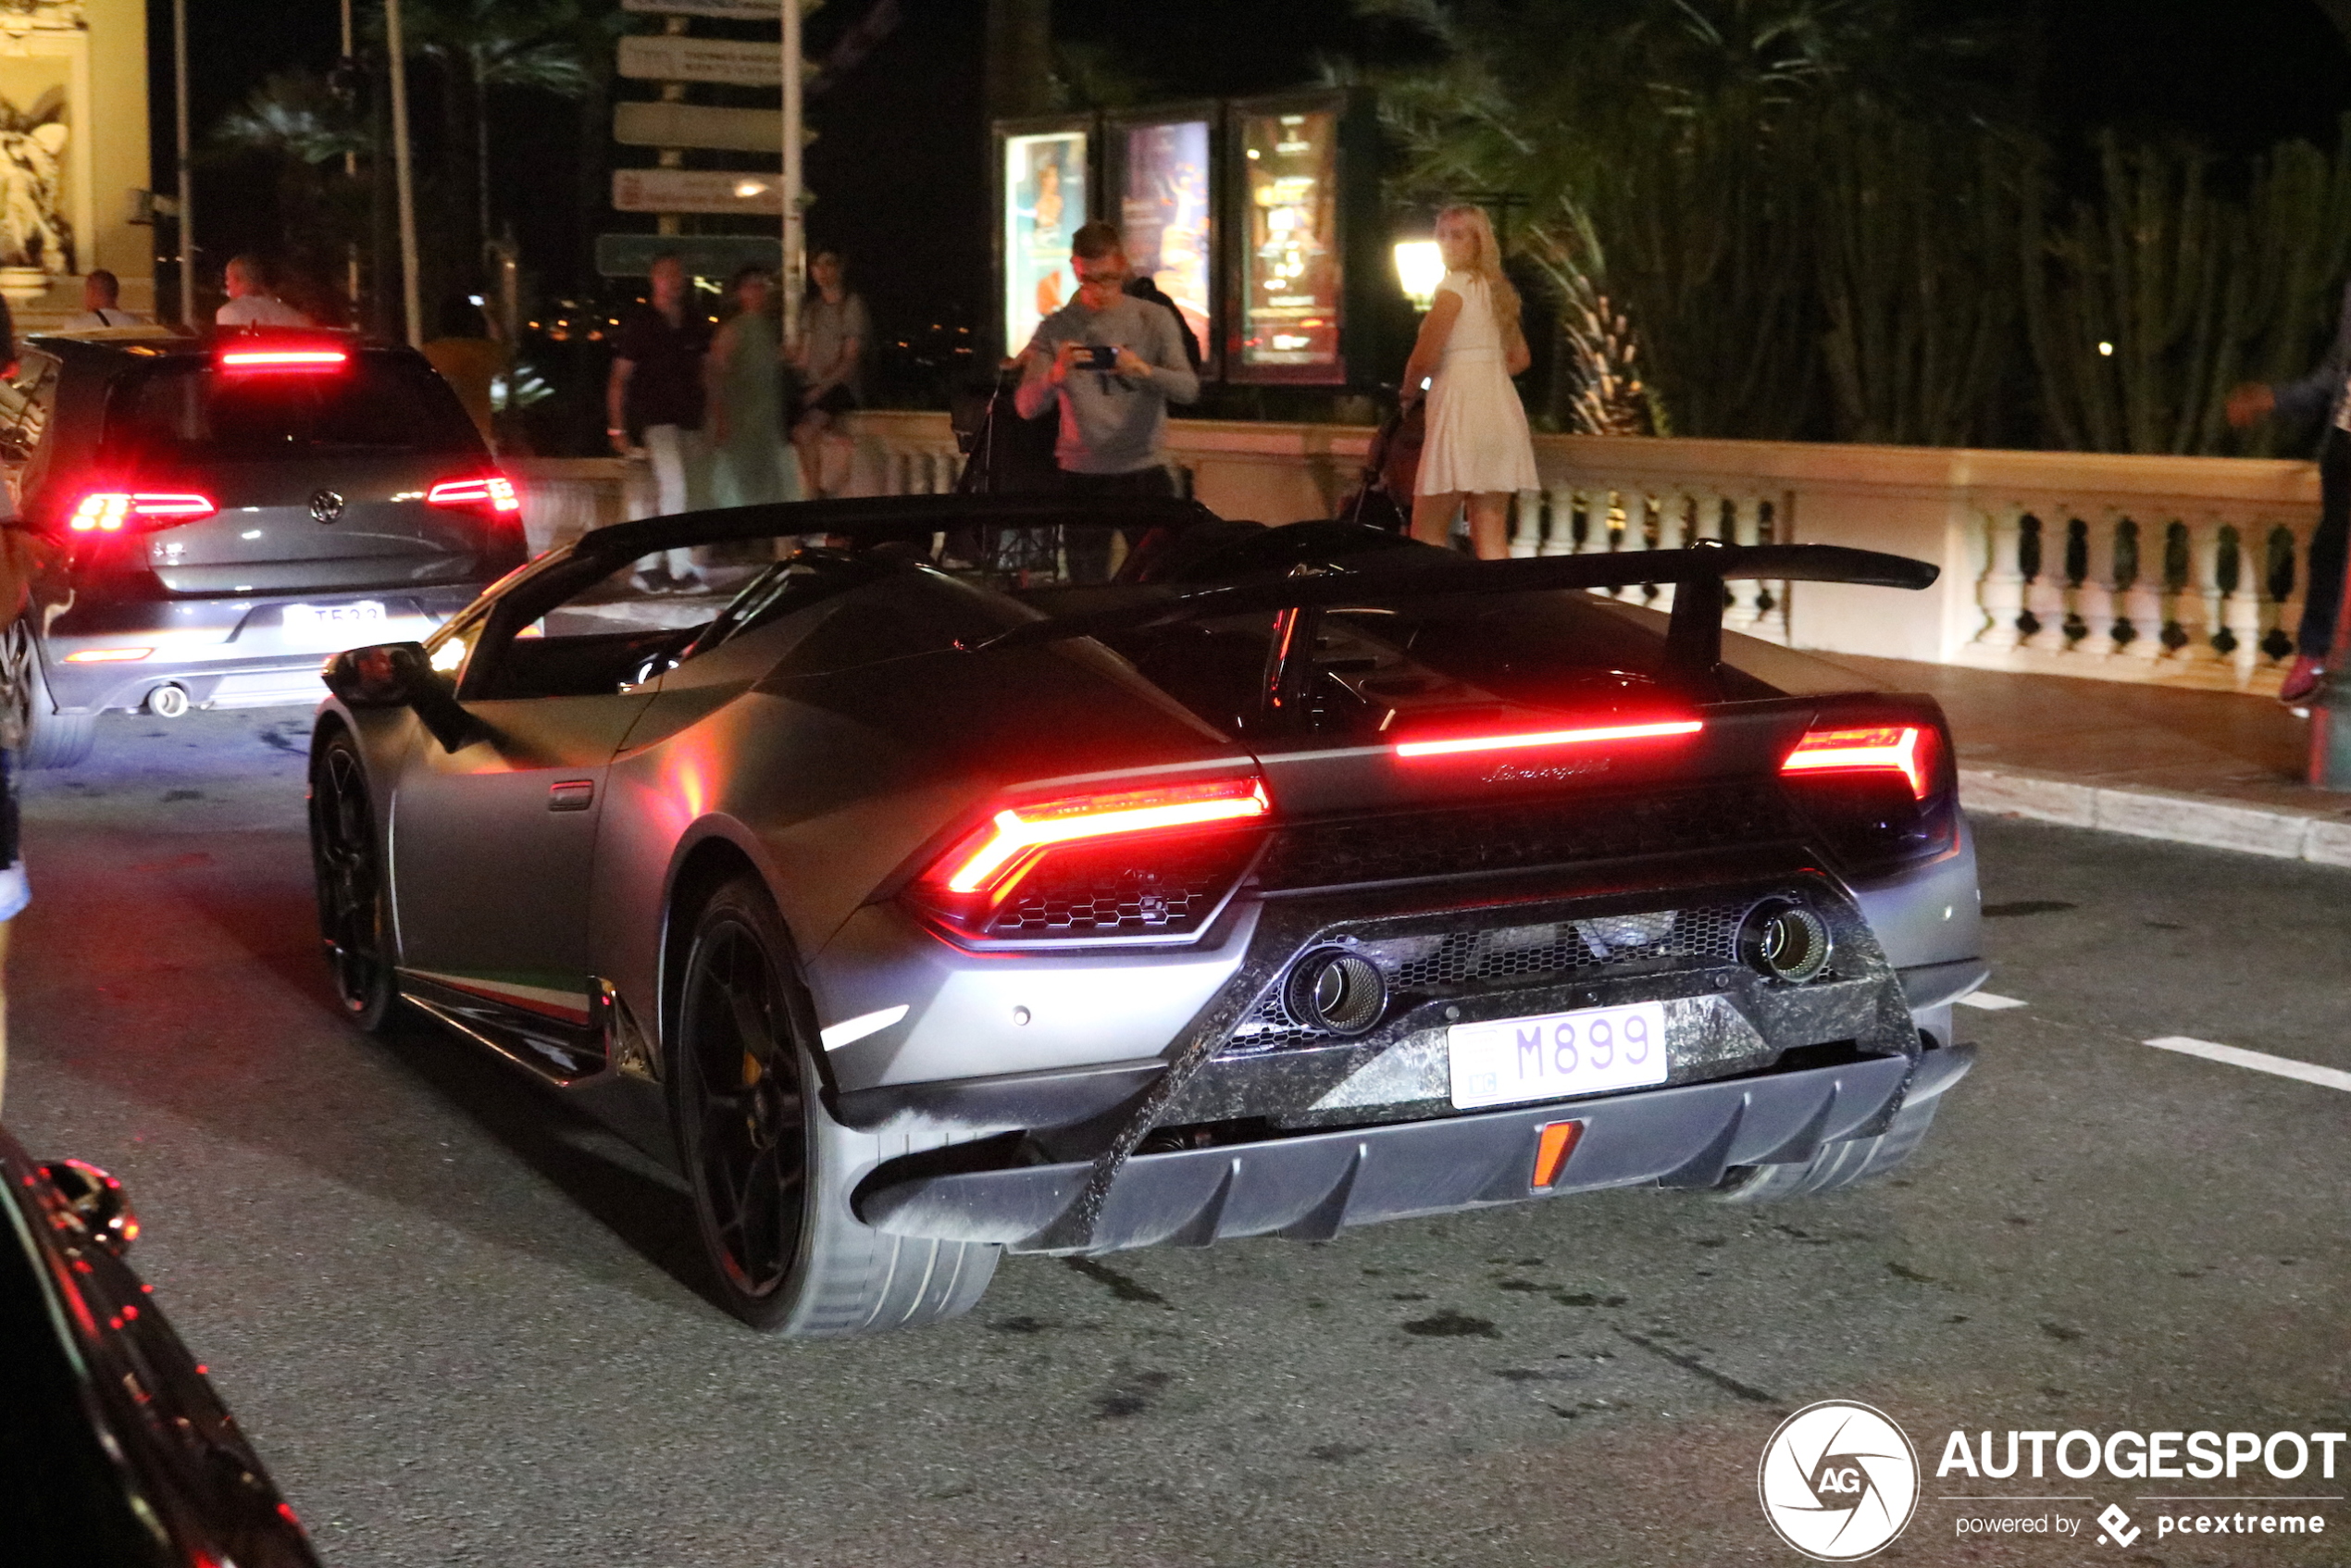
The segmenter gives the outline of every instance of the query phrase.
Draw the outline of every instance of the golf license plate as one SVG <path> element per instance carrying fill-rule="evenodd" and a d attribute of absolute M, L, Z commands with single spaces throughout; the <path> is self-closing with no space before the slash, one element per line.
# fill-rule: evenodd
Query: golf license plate
<path fill-rule="evenodd" d="M 1622 1006 L 1592 1008 L 1536 1016 L 1455 1025 L 1447 1029 L 1452 1104 L 1461 1109 L 1485 1108 L 1666 1082 L 1668 1073 L 1665 1010 L 1661 1002 L 1648 1002 Z"/>
<path fill-rule="evenodd" d="M 287 604 L 281 609 L 283 632 L 287 642 L 330 651 L 363 645 L 372 641 L 388 617 L 382 602 L 363 601 L 335 605 Z"/>

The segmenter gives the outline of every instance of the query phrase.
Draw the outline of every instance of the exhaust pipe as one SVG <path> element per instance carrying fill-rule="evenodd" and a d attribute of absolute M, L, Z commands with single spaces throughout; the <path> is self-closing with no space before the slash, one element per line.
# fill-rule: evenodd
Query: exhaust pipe
<path fill-rule="evenodd" d="M 143 703 L 147 712 L 159 718 L 175 719 L 183 716 L 190 711 L 191 701 L 185 689 L 175 683 L 165 683 L 149 690 Z"/>
<path fill-rule="evenodd" d="M 1748 912 L 1740 925 L 1737 946 L 1741 960 L 1768 977 L 1788 983 L 1801 983 L 1818 977 L 1827 966 L 1835 946 L 1827 927 L 1817 914 L 1792 899 L 1777 898 L 1763 900 Z"/>

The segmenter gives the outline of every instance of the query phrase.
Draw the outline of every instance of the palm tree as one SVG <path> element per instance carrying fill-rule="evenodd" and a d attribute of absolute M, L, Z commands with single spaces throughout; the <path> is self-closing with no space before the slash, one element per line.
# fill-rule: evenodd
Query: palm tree
<path fill-rule="evenodd" d="M 405 11 L 404 31 L 409 51 L 431 60 L 442 73 L 453 193 L 472 198 L 459 208 L 472 227 L 460 255 L 475 257 L 491 231 L 489 162 L 491 93 L 493 89 L 529 90 L 574 100 L 587 95 L 597 81 L 592 38 L 610 35 L 609 8 L 580 0 L 429 0 Z M 471 144 L 471 170 L 459 173 L 460 150 Z"/>
<path fill-rule="evenodd" d="M 1528 201 L 1523 248 L 1559 298 L 1566 356 L 1582 369 L 1554 396 L 1552 414 L 1572 428 L 1626 428 L 1633 363 L 1641 366 L 1648 423 L 1695 434 L 1787 435 L 1820 417 L 1822 350 L 1835 324 L 1824 318 L 1820 240 L 1826 193 L 1817 161 L 1838 143 L 1822 131 L 1834 116 L 1962 122 L 1984 104 L 1976 38 L 1918 25 L 1909 0 L 1357 0 L 1360 11 L 1422 32 L 1440 56 L 1437 65 L 1376 73 L 1387 131 L 1406 155 L 1395 193 L 1421 205 L 1463 191 L 1511 191 Z M 1842 425 L 1854 404 L 1885 401 L 1864 379 L 1882 357 L 1848 355 L 1835 409 Z M 1907 390 L 1894 401 L 1923 407 Z"/>
<path fill-rule="evenodd" d="M 346 154 L 368 151 L 368 139 L 362 114 L 317 73 L 298 69 L 273 74 L 214 126 L 208 140 L 216 150 L 259 155 L 274 167 L 278 201 L 278 225 L 301 275 L 296 292 L 318 286 L 337 272 L 347 243 L 355 236 L 360 222 L 359 190 L 350 181 L 329 180 L 320 170 Z M 301 302 L 314 310 L 325 307 L 325 299 L 306 297 Z"/>
<path fill-rule="evenodd" d="M 307 70 L 292 70 L 272 75 L 217 124 L 212 138 L 222 145 L 277 155 L 305 165 L 317 166 L 349 152 L 366 151 L 365 133 L 353 114 L 324 79 Z"/>

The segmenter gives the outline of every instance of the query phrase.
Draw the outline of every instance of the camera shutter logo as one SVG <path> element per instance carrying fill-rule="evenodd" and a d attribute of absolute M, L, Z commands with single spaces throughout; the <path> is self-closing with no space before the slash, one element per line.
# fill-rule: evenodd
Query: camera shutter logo
<path fill-rule="evenodd" d="M 1785 1543 L 1815 1561 L 1844 1562 L 1869 1557 L 1895 1540 L 1910 1521 L 1918 1500 L 1920 1467 L 1915 1450 L 1897 1425 L 1872 1406 L 1831 1400 L 1808 1406 L 1785 1421 L 1767 1443 L 1758 1474 L 1759 1495 L 1767 1519 Z"/>

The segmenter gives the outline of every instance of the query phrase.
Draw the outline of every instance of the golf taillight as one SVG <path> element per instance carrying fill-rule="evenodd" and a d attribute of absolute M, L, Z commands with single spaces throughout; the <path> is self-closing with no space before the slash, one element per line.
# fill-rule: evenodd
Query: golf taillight
<path fill-rule="evenodd" d="M 1934 788 L 1934 731 L 1920 726 L 1902 725 L 1859 728 L 1816 728 L 1808 731 L 1782 764 L 1783 775 L 1890 770 L 1901 774 L 1915 799 L 1923 801 Z"/>
<path fill-rule="evenodd" d="M 1263 778 L 1252 776 L 1178 781 L 1007 803 L 958 840 L 918 878 L 913 892 L 927 908 L 966 936 L 993 940 L 1098 940 L 1180 936 L 1198 930 L 1228 896 L 1254 852 L 1272 804 Z"/>
<path fill-rule="evenodd" d="M 425 498 L 429 505 L 451 509 L 476 511 L 493 516 L 517 515 L 522 507 L 516 489 L 509 479 L 499 473 L 444 480 L 431 486 Z"/>
<path fill-rule="evenodd" d="M 215 515 L 218 506 L 209 497 L 194 492 L 100 491 L 89 492 L 78 502 L 67 523 L 69 533 L 109 533 L 172 527 Z"/>

